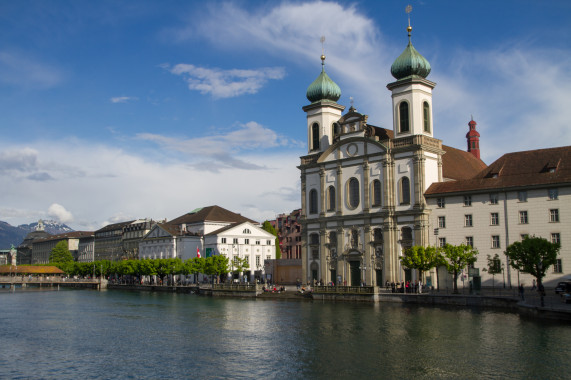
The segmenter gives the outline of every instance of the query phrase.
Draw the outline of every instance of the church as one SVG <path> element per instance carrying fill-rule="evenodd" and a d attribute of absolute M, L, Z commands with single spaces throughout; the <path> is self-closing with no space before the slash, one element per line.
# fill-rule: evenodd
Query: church
<path fill-rule="evenodd" d="M 474 179 L 489 168 L 480 158 L 479 134 L 474 121 L 470 122 L 467 136 L 468 150 L 464 151 L 444 145 L 441 140 L 434 138 L 432 91 L 437 84 L 427 79 L 431 70 L 429 62 L 416 50 L 411 41 L 411 26 L 408 30 L 408 45 L 391 66 L 391 73 L 395 80 L 386 86 L 391 93 L 393 120 L 392 129 L 380 128 L 367 123 L 367 115 L 359 113 L 352 105 L 344 115 L 345 107 L 337 102 L 341 95 L 341 89 L 325 72 L 325 56 L 321 55 L 322 69 L 316 80 L 307 89 L 306 97 L 310 103 L 302 108 L 307 118 L 308 153 L 300 158 L 302 217 L 302 275 L 305 282 L 318 282 L 357 286 L 366 284 L 384 286 L 385 282 L 397 282 L 418 280 L 417 273 L 400 265 L 400 258 L 406 249 L 414 245 L 471 244 L 480 251 L 477 265 L 484 269 L 488 240 L 485 244 L 467 240 L 464 231 L 455 231 L 444 239 L 443 228 L 438 228 L 447 209 L 435 215 L 439 200 L 448 196 L 464 200 L 463 195 L 475 191 L 488 196 L 489 189 L 482 187 L 473 189 L 469 186 L 482 182 Z M 439 272 L 436 268 L 425 274 L 425 284 L 429 286 L 444 286 L 437 283 Z M 463 213 L 458 221 L 449 220 L 450 228 L 465 222 Z M 440 189 L 437 184 L 456 183 Z M 525 181 L 517 186 L 527 187 Z M 509 241 L 505 240 L 502 251 Z"/>

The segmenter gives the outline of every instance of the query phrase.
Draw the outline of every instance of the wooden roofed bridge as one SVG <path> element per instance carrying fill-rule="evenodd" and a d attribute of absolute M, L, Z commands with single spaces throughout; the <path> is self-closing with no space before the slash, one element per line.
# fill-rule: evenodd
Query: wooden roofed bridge
<path fill-rule="evenodd" d="M 27 288 L 28 287 L 55 287 L 84 288 L 99 289 L 106 288 L 107 280 L 95 279 L 77 279 L 65 277 L 65 272 L 54 266 L 32 266 L 24 265 L 18 266 L 8 265 L 0 266 L 0 288 L 9 288 L 13 290 L 17 287 Z"/>

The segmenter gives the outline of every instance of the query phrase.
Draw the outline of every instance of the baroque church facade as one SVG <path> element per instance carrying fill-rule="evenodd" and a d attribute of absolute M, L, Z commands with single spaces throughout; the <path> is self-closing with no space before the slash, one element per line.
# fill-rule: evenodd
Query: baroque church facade
<path fill-rule="evenodd" d="M 366 115 L 359 113 L 353 106 L 343 115 L 345 107 L 337 102 L 341 95 L 340 87 L 325 73 L 325 55 L 321 56 L 322 70 L 317 79 L 308 87 L 306 95 L 310 103 L 302 108 L 307 116 L 308 154 L 300 158 L 302 215 L 302 275 L 305 282 L 319 281 L 341 285 L 384 285 L 386 281 L 398 282 L 416 279 L 415 274 L 400 265 L 400 257 L 406 249 L 414 245 L 430 245 L 430 211 L 423 193 L 432 183 L 471 178 L 487 166 L 476 155 L 443 145 L 441 140 L 434 138 L 432 91 L 437 84 L 427 79 L 431 65 L 411 44 L 411 29 L 409 25 L 408 30 L 409 42 L 403 53 L 394 61 L 390 71 L 396 80 L 386 86 L 392 95 L 393 129 L 385 129 L 368 124 Z M 425 273 L 427 286 L 434 280 L 436 272 Z"/>

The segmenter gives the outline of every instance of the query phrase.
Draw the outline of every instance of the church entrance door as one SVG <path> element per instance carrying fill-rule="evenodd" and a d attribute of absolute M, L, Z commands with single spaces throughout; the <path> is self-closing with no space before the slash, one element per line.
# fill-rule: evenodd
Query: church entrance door
<path fill-rule="evenodd" d="M 351 284 L 351 286 L 360 286 L 361 284 L 361 276 L 360 265 L 360 261 L 351 261 L 349 262 L 350 266 Z"/>

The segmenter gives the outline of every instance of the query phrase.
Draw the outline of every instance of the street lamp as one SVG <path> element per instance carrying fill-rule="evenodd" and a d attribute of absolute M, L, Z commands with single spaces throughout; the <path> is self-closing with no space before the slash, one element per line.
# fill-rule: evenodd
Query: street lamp
<path fill-rule="evenodd" d="M 506 288 L 505 279 L 505 271 L 504 273 L 505 266 L 503 262 L 502 265 L 502 269 L 503 281 L 503 285 L 504 289 Z"/>

